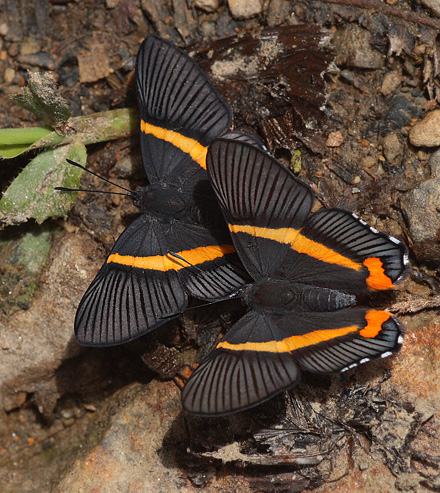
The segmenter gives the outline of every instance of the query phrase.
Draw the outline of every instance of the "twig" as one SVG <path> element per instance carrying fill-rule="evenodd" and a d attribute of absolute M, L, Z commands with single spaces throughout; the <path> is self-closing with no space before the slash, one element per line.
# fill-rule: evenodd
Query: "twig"
<path fill-rule="evenodd" d="M 374 10 L 385 13 L 385 14 L 403 19 L 410 22 L 427 26 L 440 31 L 440 20 L 433 19 L 407 10 L 401 10 L 379 2 L 368 0 L 323 0 L 323 2 L 361 8 Z"/>
<path fill-rule="evenodd" d="M 406 300 L 394 304 L 390 307 L 390 311 L 394 313 L 414 313 L 419 312 L 426 309 L 433 309 L 440 308 L 440 296 L 435 296 L 430 298 L 422 298 L 424 297 L 416 298 L 414 297 L 408 300 Z"/>

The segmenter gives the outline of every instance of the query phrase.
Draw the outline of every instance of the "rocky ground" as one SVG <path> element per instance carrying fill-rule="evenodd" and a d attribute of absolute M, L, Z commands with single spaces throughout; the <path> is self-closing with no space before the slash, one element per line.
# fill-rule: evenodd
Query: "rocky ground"
<path fill-rule="evenodd" d="M 54 71 L 61 94 L 69 103 L 73 116 L 135 105 L 133 80 L 135 55 L 144 35 L 154 31 L 188 50 L 210 76 L 234 111 L 234 127 L 257 134 L 267 147 L 316 191 L 319 206 L 348 208 L 379 229 L 408 243 L 413 272 L 396 292 L 375 297 L 375 304 L 393 309 L 408 329 L 401 353 L 333 377 L 307 375 L 300 387 L 251 411 L 227 418 L 210 419 L 190 418 L 181 411 L 179 388 L 171 381 L 158 378 L 156 361 L 194 362 L 239 315 L 243 308 L 235 301 L 191 311 L 147 337 L 124 346 L 106 349 L 80 348 L 75 341 L 72 327 L 77 305 L 115 239 L 133 218 L 136 211 L 128 199 L 81 193 L 68 218 L 4 228 L 0 240 L 0 483 L 4 492 L 77 491 L 219 491 L 439 491 L 440 425 L 439 269 L 440 265 L 440 119 L 439 54 L 440 4 L 435 0 L 418 3 L 393 0 L 378 4 L 365 0 L 298 1 L 185 0 L 12 1 L 0 7 L 0 114 L 2 127 L 23 127 L 40 123 L 31 113 L 13 104 L 8 97 L 26 84 L 27 71 Z M 131 189 L 145 182 L 136 135 L 113 142 L 88 146 L 88 167 Z M 29 155 L 0 163 L 0 181 L 3 191 L 30 159 Z M 93 178 L 83 176 L 83 188 L 102 186 Z"/>

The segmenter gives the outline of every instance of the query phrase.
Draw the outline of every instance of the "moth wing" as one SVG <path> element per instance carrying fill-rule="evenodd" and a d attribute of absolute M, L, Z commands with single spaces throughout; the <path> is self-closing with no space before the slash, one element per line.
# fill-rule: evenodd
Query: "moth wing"
<path fill-rule="evenodd" d="M 312 206 L 313 194 L 310 188 L 298 179 L 286 168 L 269 154 L 259 148 L 237 140 L 218 139 L 211 144 L 207 158 L 207 167 L 210 180 L 226 220 L 239 256 L 252 278 L 256 280 L 272 274 L 282 262 L 289 248 L 288 238 L 305 223 Z"/>
<path fill-rule="evenodd" d="M 320 287 L 335 289 L 349 293 L 358 293 L 370 290 L 382 290 L 392 288 L 403 279 L 408 269 L 408 255 L 406 246 L 396 239 L 376 230 L 349 212 L 337 209 L 324 209 L 311 215 L 291 243 L 291 247 L 275 275 L 284 278 Z"/>

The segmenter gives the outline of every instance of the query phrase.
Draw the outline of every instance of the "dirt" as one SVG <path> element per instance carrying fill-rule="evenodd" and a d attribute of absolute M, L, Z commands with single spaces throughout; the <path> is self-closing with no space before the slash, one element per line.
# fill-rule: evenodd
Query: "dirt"
<path fill-rule="evenodd" d="M 377 296 L 376 302 L 395 311 L 407 329 L 401 353 L 334 377 L 307 377 L 297 389 L 251 411 L 229 418 L 205 419 L 188 417 L 181 411 L 179 392 L 173 382 L 158 380 L 153 370 L 168 379 L 176 360 L 190 363 L 207 353 L 221 329 L 226 330 L 243 311 L 240 302 L 188 311 L 181 320 L 171 322 L 150 336 L 120 347 L 106 349 L 80 348 L 75 341 L 72 327 L 77 305 L 113 243 L 137 212 L 129 200 L 82 192 L 68 219 L 4 229 L 0 242 L 0 479 L 3 491 L 151 491 L 197 491 L 308 491 L 435 491 L 439 489 L 440 388 L 439 345 L 440 235 L 436 205 L 440 192 L 438 143 L 430 147 L 414 147 L 408 138 L 412 127 L 440 104 L 437 31 L 431 24 L 440 21 L 433 13 L 397 0 L 368 11 L 360 1 L 343 6 L 315 1 L 265 1 L 258 16 L 234 20 L 225 2 L 208 12 L 180 0 L 81 2 L 12 0 L 0 8 L 0 114 L 2 127 L 22 127 L 41 124 L 31 113 L 12 103 L 8 96 L 27 84 L 27 71 L 53 70 L 60 91 L 74 116 L 136 105 L 133 81 L 135 57 L 142 39 L 154 31 L 186 49 L 205 70 L 233 109 L 235 128 L 251 132 L 316 191 L 318 206 L 347 208 L 375 227 L 408 243 L 413 272 L 396 292 Z M 145 182 L 135 134 L 132 138 L 88 147 L 88 167 L 132 190 Z M 31 158 L 24 156 L 1 163 L 0 180 L 3 191 Z M 44 242 L 36 251 L 41 261 L 30 267 L 24 247 L 32 236 Z M 96 179 L 83 175 L 83 188 L 96 188 Z M 283 57 L 274 38 L 290 48 Z M 152 361 L 166 361 L 166 371 L 153 365 Z M 293 163 L 293 150 L 300 150 L 300 160 Z M 291 24 L 307 24 L 291 30 Z"/>

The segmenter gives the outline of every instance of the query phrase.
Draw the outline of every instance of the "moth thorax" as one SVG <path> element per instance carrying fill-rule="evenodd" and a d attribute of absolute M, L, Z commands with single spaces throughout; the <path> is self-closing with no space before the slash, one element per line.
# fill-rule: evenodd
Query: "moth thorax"
<path fill-rule="evenodd" d="M 134 193 L 133 204 L 140 209 L 142 213 L 152 212 L 166 216 L 170 216 L 176 218 L 183 218 L 187 216 L 189 207 L 186 198 L 176 188 L 163 186 L 159 184 L 155 184 L 137 189 Z"/>
<path fill-rule="evenodd" d="M 245 301 L 250 305 L 256 304 L 266 308 L 279 309 L 286 309 L 296 311 L 330 311 L 335 310 L 355 304 L 356 300 L 355 296 L 329 289 L 310 286 L 285 280 L 265 280 L 253 284 L 247 291 L 245 295 Z"/>

